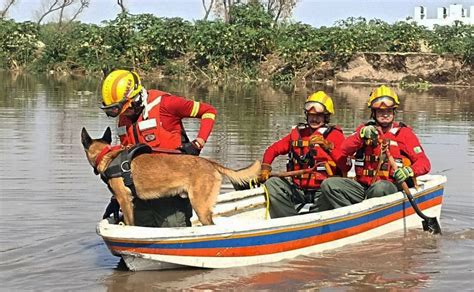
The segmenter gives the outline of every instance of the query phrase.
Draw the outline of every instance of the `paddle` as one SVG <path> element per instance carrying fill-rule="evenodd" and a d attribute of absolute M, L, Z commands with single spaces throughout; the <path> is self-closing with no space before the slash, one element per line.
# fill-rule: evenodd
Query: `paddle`
<path fill-rule="evenodd" d="M 272 173 L 271 172 L 270 177 L 282 177 L 280 178 L 300 175 L 312 172 L 317 166 L 321 164 L 322 163 L 317 163 L 316 165 L 310 168 L 298 170 L 281 172 L 277 173 Z M 246 190 L 254 187 L 257 186 L 262 183 L 258 178 L 257 178 L 240 185 L 232 183 L 233 186 L 235 190 L 239 191 L 240 190 Z"/>
<path fill-rule="evenodd" d="M 423 219 L 422 224 L 424 232 L 425 230 L 433 234 L 441 234 L 441 228 L 439 223 L 436 217 L 429 217 L 424 214 L 419 208 L 414 200 L 413 196 L 412 196 L 408 186 L 406 182 L 401 182 L 401 186 L 410 203 L 417 214 L 419 216 Z M 386 154 L 390 164 L 394 171 L 398 169 L 398 167 L 394 159 L 388 150 L 384 153 Z"/>
<path fill-rule="evenodd" d="M 270 173 L 270 177 L 287 177 L 300 175 L 312 172 L 316 167 L 319 164 L 316 164 L 316 165 L 310 168 L 298 170 L 281 172 L 277 173 Z"/>

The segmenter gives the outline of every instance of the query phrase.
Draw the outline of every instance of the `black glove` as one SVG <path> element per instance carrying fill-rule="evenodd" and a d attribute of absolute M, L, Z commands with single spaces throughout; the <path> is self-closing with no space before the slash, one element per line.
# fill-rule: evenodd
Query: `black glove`
<path fill-rule="evenodd" d="M 119 221 L 119 216 L 120 206 L 118 202 L 115 198 L 116 197 L 112 196 L 108 205 L 107 206 L 105 211 L 103 215 L 103 219 L 109 218 L 113 213 L 114 217 L 114 218 L 117 224 Z"/>
<path fill-rule="evenodd" d="M 192 155 L 199 156 L 201 149 L 200 150 L 199 145 L 196 141 L 196 140 L 191 141 L 193 142 L 188 142 L 183 144 L 180 149 L 183 153 Z"/>

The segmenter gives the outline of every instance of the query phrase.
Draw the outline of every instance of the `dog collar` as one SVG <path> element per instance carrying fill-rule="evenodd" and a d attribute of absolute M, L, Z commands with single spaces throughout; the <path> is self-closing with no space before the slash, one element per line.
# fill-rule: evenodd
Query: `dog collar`
<path fill-rule="evenodd" d="M 97 157 L 95 161 L 95 168 L 97 168 L 99 164 L 105 155 L 111 151 L 118 150 L 122 149 L 122 145 L 114 145 L 116 146 L 106 145 L 108 146 L 104 147 Z"/>

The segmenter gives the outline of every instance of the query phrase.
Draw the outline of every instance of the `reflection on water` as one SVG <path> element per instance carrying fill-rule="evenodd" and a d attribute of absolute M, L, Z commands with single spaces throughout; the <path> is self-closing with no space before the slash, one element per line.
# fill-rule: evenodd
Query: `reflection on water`
<path fill-rule="evenodd" d="M 343 290 L 404 289 L 435 288 L 441 290 L 457 288 L 467 290 L 472 274 L 474 238 L 473 220 L 473 166 L 474 146 L 473 121 L 474 105 L 469 90 L 438 88 L 425 92 L 408 92 L 399 90 L 401 101 L 398 117 L 415 129 L 432 163 L 434 173 L 442 173 L 448 177 L 442 215 L 443 235 L 439 238 L 414 229 L 405 235 L 397 234 L 328 252 L 267 265 L 221 270 L 184 269 L 175 271 L 147 272 L 134 273 L 117 268 L 118 258 L 112 256 L 95 232 L 95 226 L 110 195 L 86 162 L 79 138 L 83 125 L 95 136 L 100 135 L 106 127 L 115 123 L 98 110 L 98 81 L 93 79 L 8 74 L 0 71 L 0 185 L 0 218 L 2 222 L 0 237 L 0 280 L 6 290 L 62 290 L 66 289 L 126 291 L 160 289 L 190 289 L 223 290 L 239 287 L 246 289 L 309 289 L 329 287 Z M 302 105 L 307 95 L 322 88 L 334 97 L 336 112 L 332 122 L 342 125 L 346 135 L 370 115 L 365 104 L 371 88 L 360 86 L 338 86 L 331 89 L 313 85 L 300 89 L 276 89 L 263 85 L 249 85 L 228 87 L 206 86 L 176 82 L 153 82 L 145 80 L 147 88 L 158 88 L 212 103 L 219 111 L 215 128 L 203 154 L 228 166 L 241 167 L 260 157 L 267 146 L 289 132 L 292 125 L 303 121 Z M 198 125 L 185 122 L 190 136 L 195 137 Z M 275 164 L 275 171 L 284 169 L 285 157 L 280 157 Z"/>

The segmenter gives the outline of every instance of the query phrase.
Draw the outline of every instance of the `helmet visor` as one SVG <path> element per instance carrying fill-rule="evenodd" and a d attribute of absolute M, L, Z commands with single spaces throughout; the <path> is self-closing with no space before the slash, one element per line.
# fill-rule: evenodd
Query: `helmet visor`
<path fill-rule="evenodd" d="M 395 106 L 395 102 L 393 98 L 391 97 L 386 96 L 382 96 L 373 100 L 370 107 L 373 109 L 378 109 L 391 108 Z"/>
<path fill-rule="evenodd" d="M 108 117 L 116 117 L 124 111 L 124 106 L 131 100 L 125 99 L 124 99 L 120 102 L 114 103 L 108 106 L 103 104 L 100 108 L 103 110 Z"/>
<path fill-rule="evenodd" d="M 326 111 L 326 107 L 322 104 L 318 102 L 309 101 L 311 102 L 306 102 L 304 106 L 305 111 L 309 113 L 309 112 L 318 113 L 325 113 Z"/>

